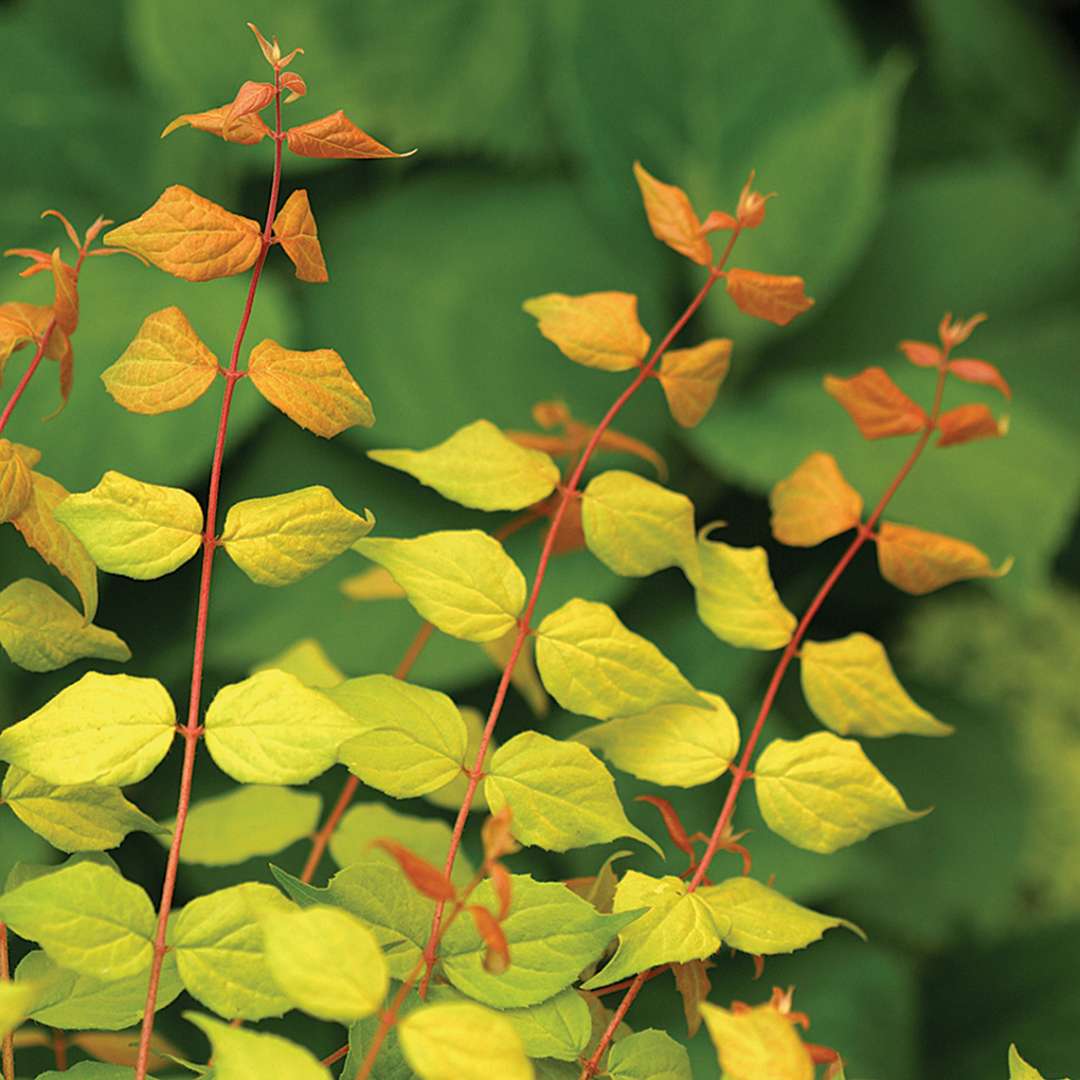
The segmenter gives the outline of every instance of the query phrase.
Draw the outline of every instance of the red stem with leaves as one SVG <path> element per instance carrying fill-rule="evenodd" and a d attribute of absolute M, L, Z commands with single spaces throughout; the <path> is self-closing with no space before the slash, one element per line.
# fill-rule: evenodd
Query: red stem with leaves
<path fill-rule="evenodd" d="M 272 136 L 275 142 L 273 174 L 268 208 L 259 251 L 252 273 L 246 301 L 233 344 L 229 366 L 224 375 L 226 381 L 210 475 L 203 541 L 203 551 L 187 722 L 178 730 L 185 742 L 176 819 L 164 878 L 136 1067 L 136 1080 L 145 1080 L 155 1019 L 155 1008 L 163 961 L 168 949 L 165 939 L 177 876 L 183 832 L 190 804 L 196 749 L 203 730 L 200 724 L 202 688 L 213 563 L 217 545 L 216 530 L 219 493 L 230 411 L 236 384 L 243 375 L 238 369 L 240 352 L 252 312 L 255 296 L 267 255 L 272 243 L 271 233 L 279 197 L 282 160 L 282 141 L 280 68 L 275 65 L 275 128 Z"/>
<path fill-rule="evenodd" d="M 844 572 L 867 541 L 872 538 L 874 528 L 899 488 L 921 456 L 933 433 L 940 413 L 946 378 L 949 347 L 946 348 L 940 364 L 932 409 L 916 444 L 865 522 L 858 526 L 855 536 L 809 604 L 778 661 L 765 693 L 759 711 L 733 775 L 727 795 L 703 856 L 688 886 L 688 893 L 696 890 L 703 882 L 711 861 L 722 846 L 730 828 L 740 790 L 751 773 L 750 763 L 782 682 L 812 622 Z M 631 1005 L 653 972 L 645 970 L 633 979 L 594 1052 L 584 1065 L 579 1080 L 592 1080 L 599 1068 L 602 1058 Z"/>

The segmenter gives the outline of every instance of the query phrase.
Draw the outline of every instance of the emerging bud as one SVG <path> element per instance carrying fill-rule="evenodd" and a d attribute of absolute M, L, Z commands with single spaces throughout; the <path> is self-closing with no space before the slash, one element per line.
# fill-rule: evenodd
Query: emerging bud
<path fill-rule="evenodd" d="M 947 350 L 965 342 L 969 338 L 975 327 L 986 320 L 987 316 L 983 313 L 978 314 L 965 321 L 960 320 L 952 321 L 952 312 L 947 312 L 939 325 L 939 337 L 943 347 Z"/>
<path fill-rule="evenodd" d="M 736 214 L 739 225 L 744 228 L 755 228 L 763 222 L 765 215 L 765 203 L 778 193 L 772 192 L 764 195 L 752 189 L 756 171 L 752 170 L 749 177 L 740 194 Z"/>

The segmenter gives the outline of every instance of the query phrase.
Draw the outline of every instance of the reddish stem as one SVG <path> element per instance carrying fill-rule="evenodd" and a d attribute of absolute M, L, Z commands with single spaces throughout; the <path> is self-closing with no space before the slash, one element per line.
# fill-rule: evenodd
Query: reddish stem
<path fill-rule="evenodd" d="M 36 351 L 27 368 L 7 403 L 0 417 L 0 435 L 6 426 L 10 417 L 38 368 L 43 357 L 53 330 L 56 325 L 56 320 L 54 316 L 47 325 L 44 332 L 38 342 Z"/>
<path fill-rule="evenodd" d="M 751 774 L 750 761 L 776 699 L 781 684 L 811 623 L 845 571 L 867 540 L 871 538 L 874 527 L 923 452 L 932 435 L 940 412 L 947 371 L 948 348 L 938 372 L 933 406 L 927 424 L 909 455 L 864 524 L 859 524 L 855 536 L 808 606 L 777 664 L 769 683 L 756 719 L 732 778 L 731 785 L 702 859 L 687 887 L 690 893 L 701 885 L 711 861 L 719 849 L 732 820 L 738 795 L 745 781 Z M 592 1080 L 619 1024 L 651 974 L 646 970 L 634 978 L 593 1054 L 583 1068 L 579 1080 Z"/>
<path fill-rule="evenodd" d="M 180 730 L 185 743 L 176 820 L 166 866 L 136 1068 L 136 1080 L 145 1080 L 155 1019 L 155 1008 L 163 961 L 167 951 L 166 932 L 176 883 L 182 838 L 190 803 L 196 748 L 202 729 L 199 723 L 213 561 L 217 545 L 215 540 L 219 492 L 230 410 L 237 380 L 240 351 L 250 319 L 257 288 L 270 246 L 272 225 L 276 212 L 281 179 L 282 139 L 279 71 L 275 70 L 275 160 L 269 202 L 259 253 L 254 266 L 244 309 L 234 340 L 222 403 L 210 478 L 203 541 L 203 552 L 187 723 Z"/>
<path fill-rule="evenodd" d="M 422 957 L 399 989 L 388 1008 L 381 1014 L 379 1025 L 372 1037 L 371 1042 L 354 1080 L 368 1080 L 385 1038 L 396 1022 L 398 1014 L 409 994 L 415 987 L 425 962 Z M 343 1076 L 340 1080 L 350 1080 Z"/>
<path fill-rule="evenodd" d="M 325 1068 L 332 1065 L 348 1055 L 350 1047 L 346 1044 L 323 1059 L 321 1063 Z"/>
<path fill-rule="evenodd" d="M 604 435 L 624 406 L 649 377 L 661 357 L 697 310 L 719 278 L 739 233 L 735 228 L 717 265 L 712 268 L 703 286 L 662 340 L 631 382 L 618 397 L 594 430 L 564 488 L 550 523 L 540 555 L 530 594 L 519 622 L 518 632 L 507 663 L 500 680 L 480 742 L 473 768 L 469 772 L 469 783 L 454 828 L 444 868 L 447 877 L 451 873 L 476 791 L 483 776 L 482 765 L 507 695 L 514 669 L 531 629 L 531 622 L 562 520 L 571 501 L 576 495 L 585 470 Z M 425 970 L 420 989 L 421 997 L 425 997 L 435 963 L 445 902 L 436 905 L 428 941 L 424 952 Z"/>
<path fill-rule="evenodd" d="M 52 1039 L 55 1063 L 57 1071 L 67 1071 L 67 1038 L 64 1031 L 55 1028 L 52 1033 Z"/>
<path fill-rule="evenodd" d="M 2 1039 L 2 1064 L 4 1080 L 15 1080 L 13 1033 L 9 1032 Z M 0 921 L 0 983 L 10 981 L 10 964 L 7 925 Z"/>

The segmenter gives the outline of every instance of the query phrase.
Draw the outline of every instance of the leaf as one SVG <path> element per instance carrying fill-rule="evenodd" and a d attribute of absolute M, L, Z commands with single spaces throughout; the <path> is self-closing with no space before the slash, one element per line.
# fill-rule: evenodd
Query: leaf
<path fill-rule="evenodd" d="M 54 301 L 53 308 L 58 326 L 67 335 L 73 334 L 77 328 L 79 317 L 79 301 L 77 289 L 77 277 L 73 268 L 64 263 L 61 258 L 60 249 L 56 248 L 52 253 L 51 262 L 52 273 L 54 280 Z"/>
<path fill-rule="evenodd" d="M 0 1037 L 5 1037 L 22 1023 L 34 1009 L 41 996 L 41 987 L 34 983 L 25 981 L 16 983 L 5 980 L 0 983 Z"/>
<path fill-rule="evenodd" d="M 717 951 L 730 924 L 728 919 L 706 903 L 699 892 L 688 892 L 686 883 L 675 876 L 655 878 L 630 869 L 621 879 L 615 893 L 614 913 L 633 913 L 639 916 L 620 932 L 618 949 L 608 964 L 582 985 L 586 989 L 603 987 L 663 963 L 674 963 L 705 958 Z"/>
<path fill-rule="evenodd" d="M 473 529 L 432 532 L 412 539 L 369 538 L 354 544 L 355 550 L 388 570 L 405 591 L 411 604 L 425 618 L 448 635 L 476 642 L 485 642 L 500 637 L 514 627 L 525 602 L 526 582 L 521 572 L 499 542 L 486 533 Z"/>
<path fill-rule="evenodd" d="M 638 577 L 649 575 L 672 566 L 688 567 L 691 574 L 695 572 L 697 561 L 693 505 L 687 497 L 630 472 L 609 470 L 591 479 L 582 494 L 582 524 L 588 548 L 610 569 L 620 575 Z"/>
<path fill-rule="evenodd" d="M 504 1080 L 533 1080 L 533 1068 L 526 1057 L 521 1041 L 513 1026 L 497 1012 L 472 1003 L 449 1003 L 423 1006 L 408 1014 L 399 1025 L 399 1040 L 406 1059 L 422 1080 L 490 1080 L 494 1076 Z"/>
<path fill-rule="evenodd" d="M 548 454 L 517 445 L 490 421 L 481 419 L 462 427 L 447 439 L 425 451 L 399 450 L 370 450 L 368 456 L 381 464 L 404 471 L 446 498 L 472 508 L 489 511 L 522 509 L 546 498 L 559 483 L 559 470 Z"/>
<path fill-rule="evenodd" d="M 183 409 L 196 401 L 209 389 L 220 370 L 217 359 L 201 340 L 180 308 L 174 306 L 162 309 L 146 317 L 134 338 L 117 361 L 104 371 L 101 377 L 108 392 L 119 405 L 131 412 L 152 415 Z"/>
<path fill-rule="evenodd" d="M 278 1035 L 251 1031 L 235 1027 L 189 1011 L 183 1014 L 186 1019 L 201 1029 L 211 1041 L 214 1065 L 213 1074 L 214 1080 L 263 1080 L 270 1076 L 286 1076 L 291 1080 L 330 1080 L 330 1074 L 308 1050 Z"/>
<path fill-rule="evenodd" d="M 499 976 L 485 971 L 483 962 L 487 947 L 470 920 L 455 920 L 447 930 L 441 949 L 444 971 L 451 984 L 470 997 L 501 1009 L 530 1006 L 543 1002 L 568 987 L 584 968 L 596 960 L 616 933 L 635 917 L 629 914 L 603 915 L 560 883 L 534 881 L 529 875 L 511 875 L 511 910 L 501 925 L 510 947 L 511 966 Z M 484 881 L 476 890 L 471 899 L 495 911 L 499 905 L 490 881 Z M 420 932 L 426 938 L 427 925 Z"/>
<path fill-rule="evenodd" d="M 89 492 L 71 495 L 56 508 L 56 518 L 74 534 L 100 569 L 139 580 L 151 580 L 172 572 L 195 555 L 203 543 L 203 511 L 195 498 L 184 490 L 145 483 L 111 470 L 104 474 L 98 485 Z"/>
<path fill-rule="evenodd" d="M 463 803 L 469 780 L 465 773 L 461 772 L 455 779 L 425 796 L 428 802 L 456 813 Z M 475 708 L 464 706 L 459 710 L 467 732 L 467 747 L 464 760 L 470 768 L 477 760 L 486 718 Z M 488 808 L 482 785 L 476 789 L 472 806 L 472 812 L 485 812 Z M 498 746 L 494 736 L 488 743 L 481 767 L 485 773 L 490 767 L 491 758 Z"/>
<path fill-rule="evenodd" d="M 640 366 L 649 348 L 650 339 L 638 320 L 636 296 L 623 292 L 595 292 L 579 296 L 551 293 L 525 301 L 522 308 L 538 320 L 540 333 L 559 348 L 570 359 L 585 366 L 613 372 L 624 371 Z"/>
<path fill-rule="evenodd" d="M 210 704 L 205 717 L 205 738 L 208 751 L 222 771 L 242 783 L 269 784 L 305 784 L 335 763 L 339 747 L 359 730 L 356 721 L 324 694 L 304 686 L 295 676 L 276 670 L 267 670 L 221 689 Z"/>
<path fill-rule="evenodd" d="M 261 251 L 262 231 L 257 222 L 234 214 L 182 185 L 172 185 L 166 189 L 156 202 L 138 218 L 114 228 L 104 235 L 104 244 L 134 252 L 173 276 L 190 281 L 206 281 L 241 273 L 253 266 Z"/>
<path fill-rule="evenodd" d="M 575 990 L 569 989 L 541 1003 L 528 1008 L 504 1010 L 501 1014 L 514 1028 L 522 1042 L 525 1053 L 531 1058 L 551 1058 L 563 1061 L 576 1061 L 585 1051 L 591 1036 L 591 1018 L 584 997 Z"/>
<path fill-rule="evenodd" d="M 345 680 L 345 676 L 330 659 L 320 643 L 312 638 L 305 638 L 288 647 L 276 656 L 252 669 L 252 675 L 264 670 L 275 669 L 294 675 L 304 686 L 315 689 L 327 689 L 338 685 Z"/>
<path fill-rule="evenodd" d="M 0 591 L 0 643 L 12 661 L 26 670 L 40 672 L 56 670 L 78 659 L 93 658 L 123 662 L 131 658 L 129 647 L 113 632 L 85 622 L 81 614 L 45 584 L 23 577 Z"/>
<path fill-rule="evenodd" d="M 884 737 L 900 734 L 943 736 L 953 733 L 952 727 L 939 721 L 913 701 L 896 678 L 883 645 L 865 633 L 854 633 L 844 638 L 828 642 L 804 642 L 801 647 L 801 676 L 803 691 L 810 708 L 821 722 L 839 734 Z"/>
<path fill-rule="evenodd" d="M 396 153 L 377 141 L 350 121 L 341 109 L 334 113 L 314 121 L 292 127 L 285 132 L 288 150 L 300 156 L 315 158 L 348 159 L 366 159 L 410 156 L 413 151 L 402 154 Z"/>
<path fill-rule="evenodd" d="M 231 558 L 253 582 L 272 587 L 287 585 L 306 576 L 345 551 L 374 527 L 375 520 L 368 510 L 362 518 L 341 505 L 328 488 L 316 485 L 279 495 L 246 500 L 233 504 L 226 516 L 221 541 Z"/>
<path fill-rule="evenodd" d="M 799 848 L 826 854 L 860 841 L 879 829 L 914 821 L 930 811 L 909 811 L 897 789 L 875 768 L 856 741 L 841 739 L 828 732 L 817 732 L 796 741 L 774 739 L 760 755 L 754 768 L 756 794 L 761 814 L 769 828 Z"/>
<path fill-rule="evenodd" d="M 318 238 L 317 226 L 310 206 L 307 191 L 299 188 L 291 194 L 274 219 L 273 232 L 286 254 L 294 264 L 297 278 L 305 282 L 320 283 L 328 281 L 328 275 L 324 257 Z"/>
<path fill-rule="evenodd" d="M 702 229 L 702 225 L 685 192 L 677 186 L 661 182 L 647 172 L 636 160 L 632 168 L 640 190 L 651 231 L 656 238 L 696 263 L 706 267 L 711 264 L 713 256 L 710 244 Z"/>
<path fill-rule="evenodd" d="M 1012 395 L 1011 389 L 997 367 L 983 360 L 959 358 L 948 362 L 947 366 L 949 373 L 963 381 L 981 385 L 987 385 L 997 390 L 1007 399 L 1011 399 Z"/>
<path fill-rule="evenodd" d="M 779 542 L 793 546 L 810 547 L 857 526 L 861 519 L 863 501 L 860 495 L 844 478 L 833 455 L 815 451 L 807 457 L 790 476 L 777 483 L 770 495 L 772 534 Z"/>
<path fill-rule="evenodd" d="M 256 388 L 267 400 L 300 426 L 324 438 L 331 438 L 353 426 L 371 427 L 375 421 L 371 403 L 350 373 L 340 355 L 333 348 L 304 351 L 286 349 L 268 338 L 255 347 L 250 354 L 248 374 Z"/>
<path fill-rule="evenodd" d="M 294 906 L 273 886 L 249 882 L 216 891 L 194 899 L 181 910 L 172 929 L 170 943 L 175 950 L 179 974 L 186 989 L 202 1003 L 227 1019 L 241 1018 L 251 1020 L 281 1015 L 292 1005 L 272 976 L 267 963 L 263 924 L 271 918 L 294 911 Z"/>
<path fill-rule="evenodd" d="M 433 792 L 458 776 L 464 767 L 468 732 L 455 704 L 445 695 L 386 675 L 372 675 L 349 680 L 328 691 L 326 695 L 353 719 L 354 733 L 338 749 L 338 759 L 367 784 L 399 799 Z"/>
<path fill-rule="evenodd" d="M 6 439 L 0 439 L 0 522 L 6 522 L 16 517 L 25 509 L 32 495 L 31 469 L 16 450 L 15 445 Z"/>
<path fill-rule="evenodd" d="M 318 824 L 322 801 L 320 795 L 294 791 L 285 786 L 251 785 L 234 789 L 224 794 L 200 800 L 192 805 L 186 821 L 180 856 L 183 863 L 213 866 L 228 866 L 238 864 L 256 856 L 270 856 L 313 834 Z M 169 822 L 169 830 L 175 828 L 175 822 Z"/>
<path fill-rule="evenodd" d="M 923 595 L 958 581 L 989 577 L 1002 577 L 1012 568 L 1012 558 L 1007 559 L 996 568 L 992 566 L 987 556 L 972 544 L 947 536 L 907 526 L 882 522 L 876 539 L 879 569 L 885 579 L 898 588 L 913 595 Z"/>
<path fill-rule="evenodd" d="M 704 529 L 698 540 L 700 567 L 697 580 L 693 582 L 698 616 L 708 629 L 722 640 L 737 647 L 769 650 L 782 647 L 790 640 L 796 626 L 796 619 L 779 598 L 769 572 L 767 552 L 761 547 L 741 548 L 705 538 Z"/>
<path fill-rule="evenodd" d="M 712 909 L 716 915 L 730 921 L 730 928 L 724 935 L 724 943 L 734 949 L 753 955 L 779 955 L 801 949 L 818 940 L 831 928 L 845 927 L 865 940 L 865 936 L 859 928 L 847 920 L 820 914 L 796 903 L 768 886 L 748 877 L 741 876 L 727 879 L 719 884 L 699 889 L 697 893 Z"/>
<path fill-rule="evenodd" d="M 662 1031 L 650 1028 L 621 1038 L 613 1044 L 605 1066 L 613 1080 L 692 1080 L 690 1061 L 686 1048 Z"/>
<path fill-rule="evenodd" d="M 106 675 L 90 672 L 60 692 L 32 715 L 0 732 L 0 757 L 52 784 L 63 785 L 93 783 L 120 787 L 135 783 L 149 775 L 166 754 L 175 734 L 176 714 L 171 698 L 158 680 L 122 675 Z"/>
<path fill-rule="evenodd" d="M 444 872 L 426 860 L 414 854 L 401 844 L 389 839 L 376 840 L 376 846 L 390 854 L 414 889 L 432 901 L 453 901 L 456 897 L 456 889 Z"/>
<path fill-rule="evenodd" d="M 574 598 L 544 618 L 536 632 L 536 662 L 545 687 L 560 704 L 569 711 L 601 719 L 641 713 L 660 705 L 673 704 L 703 705 L 703 700 L 679 671 L 651 642 L 627 629 L 608 605 Z"/>
<path fill-rule="evenodd" d="M 785 326 L 813 306 L 814 302 L 804 294 L 805 283 L 801 277 L 775 275 L 747 269 L 733 268 L 726 272 L 725 278 L 727 291 L 739 309 L 745 314 L 766 320 L 779 326 Z"/>
<path fill-rule="evenodd" d="M 666 351 L 662 357 L 657 375 L 672 416 L 681 427 L 688 428 L 696 426 L 707 415 L 730 368 L 732 341 L 726 338 L 710 340 L 691 348 Z"/>
<path fill-rule="evenodd" d="M 702 1003 L 702 1013 L 711 1038 L 717 1049 L 718 1059 L 725 1076 L 733 1080 L 755 1080 L 767 1076 L 772 1080 L 814 1080 L 815 1070 L 810 1054 L 788 1019 L 769 1005 L 763 1005 L 735 1013 L 709 1003 Z"/>
<path fill-rule="evenodd" d="M 938 418 L 937 425 L 940 435 L 937 443 L 939 447 L 962 444 L 984 438 L 993 438 L 1002 437 L 1008 433 L 1008 419 L 998 420 L 985 404 L 967 404 L 944 412 Z"/>
<path fill-rule="evenodd" d="M 272 102 L 276 94 L 275 86 L 271 83 L 246 80 L 239 89 L 233 101 L 228 105 L 223 124 L 223 136 L 231 132 L 233 125 L 240 119 L 260 112 Z"/>
<path fill-rule="evenodd" d="M 1009 1048 L 1009 1067 L 1010 1071 L 1009 1080 L 1044 1080 L 1041 1073 L 1022 1058 L 1015 1044 L 1011 1044 Z"/>
<path fill-rule="evenodd" d="M 711 988 L 705 961 L 696 960 L 673 966 L 672 971 L 676 987 L 682 1000 L 683 1010 L 687 1024 L 688 1035 L 691 1039 L 700 1028 L 702 1022 L 701 1007 L 702 1002 L 706 1001 Z"/>
<path fill-rule="evenodd" d="M 21 512 L 12 522 L 23 537 L 24 541 L 46 561 L 72 582 L 81 597 L 85 622 L 91 623 L 96 613 L 98 599 L 97 568 L 80 542 L 56 520 L 54 512 L 61 501 L 67 498 L 69 493 L 56 481 L 35 471 L 31 474 L 32 490 L 30 500 Z"/>
<path fill-rule="evenodd" d="M 271 973 L 292 1003 L 310 1015 L 326 1020 L 348 1023 L 374 1013 L 382 1003 L 390 983 L 386 965 L 374 936 L 356 917 L 339 908 L 315 906 L 268 918 L 264 927 L 266 958 Z"/>
<path fill-rule="evenodd" d="M 140 973 L 150 965 L 156 920 L 154 909 L 144 889 L 123 879 L 115 868 L 89 861 L 71 863 L 27 881 L 0 897 L 0 919 L 20 936 L 39 943 L 53 961 L 73 971 L 105 979 L 120 979 Z"/>
<path fill-rule="evenodd" d="M 226 141 L 246 145 L 256 145 L 271 133 L 269 128 L 258 114 L 249 114 L 234 120 L 229 126 L 226 134 L 225 120 L 230 106 L 224 105 L 206 111 L 181 115 L 168 124 L 162 132 L 160 137 L 164 138 L 182 126 L 190 126 L 195 129 L 215 135 Z"/>
<path fill-rule="evenodd" d="M 0 797 L 25 825 L 61 851 L 69 852 L 106 850 L 118 846 L 129 832 L 138 830 L 153 834 L 167 831 L 125 798 L 118 787 L 91 785 L 56 786 L 43 781 L 12 765 L 8 770 L 0 790 Z"/>
<path fill-rule="evenodd" d="M 920 432 L 928 426 L 929 419 L 924 409 L 902 391 L 882 367 L 872 365 L 849 379 L 826 375 L 823 382 L 826 392 L 839 402 L 855 423 L 864 438 L 871 440 Z"/>
<path fill-rule="evenodd" d="M 510 807 L 512 834 L 524 844 L 535 844 L 548 850 L 561 851 L 630 836 L 660 851 L 655 842 L 629 822 L 619 800 L 613 780 L 600 761 L 584 746 L 565 742 L 528 730 L 513 737 L 494 754 L 484 784 L 486 797 L 493 813 Z"/>
<path fill-rule="evenodd" d="M 666 786 L 692 787 L 708 783 L 727 771 L 739 748 L 738 721 L 722 697 L 699 690 L 709 707 L 674 705 L 658 706 L 642 714 L 614 719 L 585 729 L 574 736 L 574 740 L 602 753 L 618 768 L 643 780 Z"/>

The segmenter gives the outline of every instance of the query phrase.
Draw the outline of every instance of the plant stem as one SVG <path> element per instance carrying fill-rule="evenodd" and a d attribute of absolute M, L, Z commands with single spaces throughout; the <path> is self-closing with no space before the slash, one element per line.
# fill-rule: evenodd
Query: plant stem
<path fill-rule="evenodd" d="M 483 762 L 506 698 L 514 669 L 531 629 L 531 622 L 561 523 L 571 500 L 576 497 L 583 474 L 605 433 L 626 404 L 649 377 L 664 353 L 695 313 L 720 277 L 739 233 L 737 228 L 732 233 L 717 265 L 711 269 L 705 283 L 665 336 L 628 386 L 623 390 L 594 430 L 565 486 L 550 523 L 538 561 L 531 591 L 518 625 L 518 632 L 498 686 L 482 736 L 473 768 L 469 772 L 469 783 L 455 823 L 444 869 L 448 878 L 452 870 L 475 794 L 483 775 Z M 420 989 L 421 997 L 425 997 L 435 963 L 445 902 L 437 902 L 428 941 L 424 952 L 425 970 Z"/>
<path fill-rule="evenodd" d="M 911 452 L 883 494 L 865 523 L 858 526 L 855 536 L 809 604 L 774 669 L 755 722 L 733 774 L 731 785 L 704 854 L 686 891 L 691 892 L 699 887 L 731 824 L 739 792 L 750 773 L 750 761 L 776 699 L 781 684 L 813 620 L 843 574 L 865 543 L 872 537 L 874 528 L 890 502 L 922 454 L 932 435 L 940 412 L 947 373 L 947 348 L 939 370 L 932 409 L 926 425 Z M 593 1054 L 583 1068 L 579 1080 L 591 1080 L 618 1026 L 650 975 L 646 970 L 634 978 Z"/>
<path fill-rule="evenodd" d="M 166 933 L 176 882 L 183 834 L 190 803 L 196 750 L 201 731 L 199 724 L 213 561 L 217 545 L 216 528 L 219 492 L 230 410 L 237 380 L 240 351 L 250 319 L 257 289 L 271 242 L 272 223 L 275 218 L 280 187 L 282 155 L 280 72 L 275 68 L 275 158 L 269 202 L 259 253 L 254 266 L 245 305 L 234 340 L 222 403 L 210 476 L 203 542 L 203 552 L 187 723 L 179 730 L 185 743 L 176 820 L 166 866 L 136 1068 L 136 1080 L 145 1080 L 154 1025 L 156 1000 L 163 962 L 167 950 Z"/>
<path fill-rule="evenodd" d="M 54 1054 L 54 1058 L 57 1071 L 67 1071 L 67 1039 L 64 1031 L 55 1028 L 52 1033 L 52 1042 Z"/>
<path fill-rule="evenodd" d="M 22 377 L 17 385 L 0 416 L 0 435 L 3 432 L 15 408 L 38 368 L 43 357 L 53 330 L 57 324 L 55 317 L 50 320 L 38 342 L 35 353 Z"/>
<path fill-rule="evenodd" d="M 2 1039 L 2 1064 L 4 1080 L 15 1080 L 13 1032 L 8 1032 Z M 6 923 L 0 922 L 0 983 L 10 981 L 10 965 L 7 928 Z"/>

